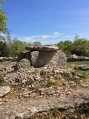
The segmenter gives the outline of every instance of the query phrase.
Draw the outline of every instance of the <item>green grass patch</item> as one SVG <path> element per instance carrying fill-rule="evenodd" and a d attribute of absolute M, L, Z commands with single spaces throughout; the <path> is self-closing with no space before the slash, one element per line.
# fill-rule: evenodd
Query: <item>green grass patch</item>
<path fill-rule="evenodd" d="M 77 70 L 78 73 L 81 74 L 81 79 L 85 79 L 89 78 L 89 70 L 87 71 L 83 71 Z"/>
<path fill-rule="evenodd" d="M 73 62 L 67 62 L 67 66 L 70 67 L 74 67 L 80 65 L 87 65 L 85 64 L 89 65 L 89 61 L 77 61 Z"/>
<path fill-rule="evenodd" d="M 89 61 L 77 61 L 73 62 L 67 62 L 67 67 L 74 68 L 75 66 L 82 65 L 89 65 Z M 81 79 L 84 79 L 89 78 L 89 70 L 85 71 L 79 70 L 74 70 L 78 73 L 81 74 Z"/>

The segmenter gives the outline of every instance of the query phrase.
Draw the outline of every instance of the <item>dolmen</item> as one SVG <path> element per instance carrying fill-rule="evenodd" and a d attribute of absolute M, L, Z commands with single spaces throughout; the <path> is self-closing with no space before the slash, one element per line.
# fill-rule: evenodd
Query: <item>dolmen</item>
<path fill-rule="evenodd" d="M 27 46 L 26 48 L 27 52 L 21 53 L 20 54 L 18 58 L 18 60 L 20 60 L 24 58 L 28 59 L 30 62 L 31 66 L 38 68 L 40 67 L 44 67 L 45 65 L 55 67 L 63 67 L 61 68 L 65 67 L 67 58 L 66 57 L 65 53 L 64 53 L 60 50 L 59 49 L 57 46 L 53 45 L 41 45 L 39 46 L 35 45 L 33 46 Z"/>

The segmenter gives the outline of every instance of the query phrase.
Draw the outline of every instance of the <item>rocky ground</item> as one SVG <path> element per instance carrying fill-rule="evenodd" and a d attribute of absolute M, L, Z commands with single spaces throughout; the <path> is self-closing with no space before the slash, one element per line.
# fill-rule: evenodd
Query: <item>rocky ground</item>
<path fill-rule="evenodd" d="M 82 75 L 76 72 L 72 69 L 64 68 L 55 68 L 49 67 L 47 66 L 39 68 L 35 68 L 31 66 L 30 67 L 29 61 L 25 59 L 21 61 L 17 63 L 18 62 L 13 62 L 5 66 L 5 65 L 0 67 L 0 74 L 1 72 L 0 79 L 0 85 L 1 83 L 0 90 L 0 119 L 88 119 L 89 117 L 89 80 L 87 79 L 83 80 L 83 79 Z"/>
<path fill-rule="evenodd" d="M 78 86 L 78 88 L 70 90 L 64 90 L 64 92 L 60 92 L 60 95 L 41 96 L 43 95 L 37 96 L 37 95 L 33 97 L 25 97 L 19 93 L 14 92 L 10 92 L 9 94 L 2 98 L 1 97 L 0 99 L 2 99 L 2 103 L 0 105 L 0 119 L 88 119 L 89 109 L 89 90 L 84 88 L 79 88 Z"/>

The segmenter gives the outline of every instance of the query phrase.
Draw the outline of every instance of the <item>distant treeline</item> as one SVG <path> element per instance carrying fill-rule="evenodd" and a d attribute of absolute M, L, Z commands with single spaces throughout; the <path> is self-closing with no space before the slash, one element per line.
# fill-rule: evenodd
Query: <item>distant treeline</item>
<path fill-rule="evenodd" d="M 60 48 L 59 49 L 65 52 L 67 56 L 72 56 L 70 55 L 75 54 L 79 56 L 89 56 L 89 40 L 84 38 L 77 37 L 73 40 L 69 40 L 61 41 L 56 45 Z M 21 52 L 25 52 L 26 51 L 25 47 L 29 45 L 41 45 L 41 43 L 39 42 L 34 42 L 33 44 L 31 43 L 27 43 L 19 40 L 19 39 L 16 38 L 12 40 L 11 39 L 7 40 L 0 40 L 0 57 L 5 57 L 3 56 L 8 57 L 14 57 L 19 56 L 17 55 Z"/>
<path fill-rule="evenodd" d="M 89 40 L 84 38 L 76 37 L 75 38 L 73 41 L 69 40 L 61 41 L 57 44 L 59 48 L 59 49 L 63 50 L 66 54 L 68 56 L 70 56 L 74 54 L 80 56 L 89 56 Z"/>
<path fill-rule="evenodd" d="M 26 51 L 25 47 L 29 45 L 40 45 L 41 43 L 40 42 L 28 43 L 21 41 L 16 38 L 12 40 L 0 40 L 0 57 L 14 57 L 19 56 L 17 55 L 21 52 L 25 52 Z"/>

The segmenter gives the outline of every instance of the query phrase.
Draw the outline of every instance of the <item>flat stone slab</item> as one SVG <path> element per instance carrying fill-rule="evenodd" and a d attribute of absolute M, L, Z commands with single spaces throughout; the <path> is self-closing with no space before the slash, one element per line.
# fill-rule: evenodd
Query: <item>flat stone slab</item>
<path fill-rule="evenodd" d="M 27 45 L 26 50 L 35 51 L 57 51 L 58 49 L 58 47 L 54 45 L 44 45 L 42 46 L 28 46 Z"/>
<path fill-rule="evenodd" d="M 10 88 L 9 86 L 1 86 L 0 89 L 0 98 L 4 97 L 5 95 L 9 93 L 11 89 Z"/>

